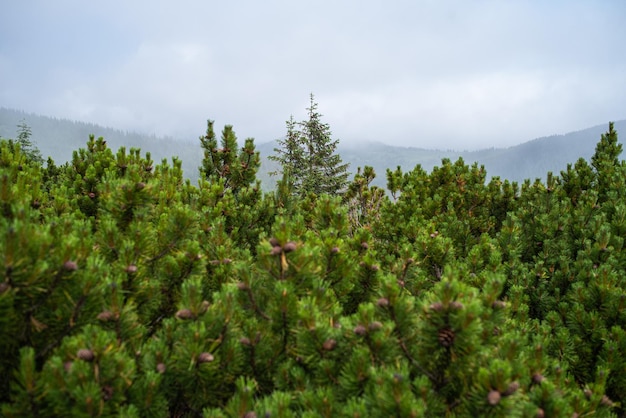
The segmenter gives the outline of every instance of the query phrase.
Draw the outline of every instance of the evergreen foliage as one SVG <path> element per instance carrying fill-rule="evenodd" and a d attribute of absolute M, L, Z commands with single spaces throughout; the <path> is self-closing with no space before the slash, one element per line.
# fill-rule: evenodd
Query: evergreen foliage
<path fill-rule="evenodd" d="M 24 119 L 16 126 L 18 127 L 16 141 L 20 146 L 24 153 L 27 157 L 35 162 L 39 163 L 43 163 L 43 158 L 40 152 L 36 146 L 31 139 L 32 135 L 32 129 L 26 123 Z"/>
<path fill-rule="evenodd" d="M 210 120 L 207 123 L 207 130 L 206 135 L 200 138 L 202 149 L 203 147 L 204 155 L 200 169 L 200 174 L 205 178 L 214 180 L 219 179 L 223 179 L 225 188 L 234 190 L 236 192 L 241 188 L 250 185 L 254 180 L 260 164 L 259 153 L 255 151 L 254 140 L 251 138 L 246 139 L 244 147 L 239 151 L 236 136 L 231 125 L 227 125 L 223 128 L 219 149 L 213 126 L 214 122 Z"/>
<path fill-rule="evenodd" d="M 430 174 L 418 166 L 406 173 L 400 169 L 387 171 L 388 195 L 370 183 L 376 174 L 370 166 L 358 171 L 342 197 L 324 193 L 299 197 L 292 193 L 293 176 L 285 175 L 274 193 L 262 194 L 255 176 L 258 159 L 252 139 L 239 149 L 232 127 L 225 127 L 219 147 L 210 121 L 200 143 L 204 156 L 197 186 L 183 179 L 180 159 L 157 163 L 137 148 L 111 150 L 104 139 L 92 137 L 65 165 L 42 164 L 9 141 L 0 141 L 0 238 L 0 409 L 2 416 L 249 417 L 412 417 L 517 417 L 626 416 L 626 282 L 626 195 L 626 168 L 613 126 L 601 137 L 591 164 L 579 159 L 559 174 L 521 184 L 487 178 L 483 167 L 445 159 Z"/>
<path fill-rule="evenodd" d="M 43 158 L 40 151 L 31 139 L 32 135 L 32 129 L 23 118 L 17 126 L 17 135 L 15 140 L 8 139 L 8 143 L 10 147 L 14 147 L 19 146 L 22 154 L 23 154 L 30 160 L 39 164 L 43 163 Z"/>
<path fill-rule="evenodd" d="M 311 193 L 316 195 L 327 194 L 337 195 L 343 193 L 349 177 L 348 164 L 344 164 L 340 156 L 336 151 L 339 140 L 332 139 L 329 125 L 321 121 L 322 116 L 317 110 L 317 104 L 312 93 L 310 99 L 310 105 L 307 109 L 309 119 L 299 122 L 295 122 L 292 116 L 287 122 L 287 134 L 285 138 L 277 141 L 280 147 L 274 149 L 275 155 L 268 158 L 281 164 L 282 174 L 289 176 L 295 194 L 301 196 Z"/>

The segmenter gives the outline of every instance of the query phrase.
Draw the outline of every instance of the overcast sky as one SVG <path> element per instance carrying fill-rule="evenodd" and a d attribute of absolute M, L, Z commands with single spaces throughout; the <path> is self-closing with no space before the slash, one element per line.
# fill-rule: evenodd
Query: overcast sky
<path fill-rule="evenodd" d="M 344 142 L 375 141 L 398 145 L 457 150 L 509 146 L 541 136 L 567 132 L 626 118 L 626 2 L 621 0 L 555 1 L 322 0 L 310 1 L 286 0 L 212 1 L 208 0 L 148 1 L 21 0 L 4 2 L 0 9 L 0 105 L 45 115 L 96 123 L 121 129 L 196 140 L 206 130 L 206 119 L 215 119 L 217 127 L 232 123 L 239 138 L 254 137 L 259 144 L 285 135 L 285 122 L 292 114 L 298 121 L 305 118 L 310 93 L 314 94 L 324 121 L 330 124 L 334 136 Z"/>

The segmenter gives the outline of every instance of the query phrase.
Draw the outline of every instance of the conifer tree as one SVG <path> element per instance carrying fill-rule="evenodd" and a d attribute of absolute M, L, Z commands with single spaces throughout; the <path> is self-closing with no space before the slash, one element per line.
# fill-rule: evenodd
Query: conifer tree
<path fill-rule="evenodd" d="M 245 140 L 245 144 L 240 150 L 232 125 L 226 125 L 223 129 L 219 145 L 214 130 L 214 121 L 208 119 L 206 134 L 200 138 L 201 145 L 204 155 L 200 169 L 201 176 L 207 179 L 216 180 L 220 179 L 224 181 L 224 187 L 237 193 L 241 188 L 249 186 L 256 181 L 256 176 L 260 163 L 259 153 L 255 150 L 254 141 L 251 137 Z"/>
<path fill-rule="evenodd" d="M 351 222 L 356 229 L 363 226 L 369 225 L 380 218 L 380 209 L 385 198 L 385 193 L 383 189 L 376 186 L 369 186 L 376 176 L 372 167 L 366 165 L 363 170 L 359 167 L 353 181 L 348 186 L 347 192 L 344 196 L 349 208 Z"/>
<path fill-rule="evenodd" d="M 23 120 L 17 125 L 17 129 L 18 127 L 16 141 L 20 146 L 23 153 L 31 160 L 36 163 L 41 164 L 43 163 L 43 158 L 40 152 L 35 143 L 31 140 L 32 134 L 32 129 L 27 124 L 25 120 Z"/>
<path fill-rule="evenodd" d="M 282 165 L 282 173 L 289 176 L 293 185 L 294 193 L 301 196 L 311 193 L 316 195 L 327 194 L 336 195 L 344 193 L 348 180 L 348 164 L 344 164 L 340 156 L 336 151 L 339 140 L 333 139 L 329 125 L 321 120 L 322 115 L 317 111 L 317 105 L 311 93 L 309 107 L 307 108 L 308 116 L 306 120 L 296 123 L 292 116 L 287 122 L 287 134 L 284 140 L 278 140 L 280 147 L 275 149 L 276 155 L 268 157 Z"/>
<path fill-rule="evenodd" d="M 270 155 L 268 159 L 279 162 L 281 167 L 284 183 L 288 183 L 294 192 L 301 189 L 305 171 L 305 166 L 304 164 L 305 156 L 299 131 L 297 131 L 297 124 L 292 115 L 286 123 L 287 129 L 287 133 L 284 139 L 278 139 L 277 141 L 281 148 L 275 148 L 274 150 L 277 155 Z M 269 173 L 272 175 L 279 175 L 280 171 L 276 171 Z"/>
<path fill-rule="evenodd" d="M 367 182 L 374 174 L 367 169 L 355 177 L 346 199 L 328 195 L 291 199 L 287 175 L 281 192 L 266 197 L 252 186 L 239 184 L 237 192 L 227 186 L 223 164 L 195 186 L 184 180 L 179 159 L 155 165 L 137 149 L 110 151 L 103 139 L 91 139 L 67 166 L 45 170 L 7 142 L 0 142 L 0 414 L 4 416 L 247 417 L 379 416 L 604 417 L 625 416 L 626 284 L 626 227 L 625 164 L 613 158 L 614 152 L 598 152 L 600 164 L 569 165 L 562 178 L 548 173 L 545 180 L 525 181 L 521 187 L 494 179 L 485 185 L 486 174 L 479 166 L 445 160 L 429 174 L 419 167 L 407 173 L 387 172 L 395 200 L 383 198 Z M 595 175 L 607 176 L 601 186 Z M 379 201 L 380 211 L 369 204 Z"/>
<path fill-rule="evenodd" d="M 619 164 L 619 156 L 622 151 L 622 144 L 618 142 L 618 138 L 617 133 L 614 129 L 614 125 L 612 121 L 609 125 L 609 130 L 605 133 L 601 135 L 601 139 L 597 144 L 595 151 L 591 158 L 591 164 L 595 171 L 597 182 L 597 189 L 599 197 L 602 202 L 606 200 L 608 191 L 611 187 L 613 182 L 622 180 L 616 177 L 616 169 Z"/>
<path fill-rule="evenodd" d="M 23 119 L 17 126 L 17 135 L 16 139 L 0 138 L 0 140 L 5 141 L 11 150 L 15 150 L 16 146 L 20 148 L 20 153 L 30 161 L 40 165 L 43 163 L 43 158 L 39 150 L 31 139 L 32 133 L 30 126 L 29 127 Z"/>
<path fill-rule="evenodd" d="M 207 239 L 207 242 L 222 242 L 227 237 L 233 244 L 254 252 L 261 232 L 269 227 L 273 220 L 273 211 L 270 198 L 263 196 L 256 174 L 260 165 L 259 153 L 255 150 L 254 139 L 247 138 L 244 145 L 240 150 L 232 125 L 227 125 L 223 128 L 219 147 L 214 129 L 214 121 L 208 120 L 206 134 L 199 139 L 205 156 L 199 169 L 201 176 L 198 189 L 198 197 L 201 209 L 205 214 L 207 223 L 203 229 L 214 239 Z"/>

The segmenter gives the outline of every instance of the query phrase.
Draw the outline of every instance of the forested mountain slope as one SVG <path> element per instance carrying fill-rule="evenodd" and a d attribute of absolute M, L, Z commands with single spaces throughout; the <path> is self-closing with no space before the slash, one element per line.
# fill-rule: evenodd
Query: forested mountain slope
<path fill-rule="evenodd" d="M 517 182 L 542 176 L 549 171 L 559 174 L 570 163 L 575 163 L 579 157 L 587 159 L 592 155 L 597 139 L 606 129 L 606 123 L 582 130 L 561 135 L 554 135 L 535 139 L 516 146 L 505 148 L 492 148 L 474 151 L 431 150 L 419 148 L 390 146 L 382 143 L 346 144 L 340 142 L 338 150 L 344 162 L 349 163 L 351 172 L 355 173 L 358 167 L 372 166 L 377 174 L 374 185 L 385 186 L 385 172 L 387 168 L 394 169 L 399 166 L 408 171 L 418 164 L 428 171 L 441 163 L 442 158 L 448 158 L 454 161 L 461 156 L 466 163 L 477 162 L 485 167 L 489 177 L 495 176 Z M 72 151 L 82 146 L 91 134 L 104 137 L 111 148 L 116 150 L 119 146 L 134 147 L 151 152 L 153 159 L 158 162 L 176 155 L 182 160 L 184 175 L 196 183 L 201 159 L 199 136 L 203 135 L 204 131 L 199 131 L 197 137 L 183 140 L 123 131 L 92 124 L 48 117 L 0 107 L 0 137 L 14 138 L 16 134 L 16 125 L 23 121 L 32 128 L 32 138 L 46 159 L 49 155 L 58 164 L 70 160 Z M 267 157 L 273 154 L 276 143 L 265 138 L 255 138 L 257 149 L 261 154 L 261 168 L 258 175 L 265 190 L 274 188 L 277 178 L 268 176 L 268 172 L 273 171 L 277 168 Z M 626 120 L 615 121 L 615 130 L 622 132 L 626 131 Z"/>
<path fill-rule="evenodd" d="M 468 164 L 475 162 L 485 166 L 488 177 L 497 176 L 503 179 L 521 182 L 525 179 L 533 179 L 543 176 L 550 171 L 557 175 L 570 163 L 575 163 L 578 158 L 589 159 L 593 153 L 598 137 L 605 131 L 608 123 L 561 135 L 555 135 L 539 138 L 509 148 L 492 148 L 475 151 L 432 150 L 407 147 L 396 147 L 378 143 L 364 144 L 357 146 L 340 145 L 339 151 L 345 161 L 351 163 L 352 167 L 368 165 L 373 166 L 377 173 L 384 174 L 387 168 L 395 169 L 398 165 L 408 171 L 418 163 L 427 171 L 440 164 L 443 157 L 454 161 L 460 157 Z M 626 120 L 615 121 L 615 127 L 618 132 L 626 132 Z"/>

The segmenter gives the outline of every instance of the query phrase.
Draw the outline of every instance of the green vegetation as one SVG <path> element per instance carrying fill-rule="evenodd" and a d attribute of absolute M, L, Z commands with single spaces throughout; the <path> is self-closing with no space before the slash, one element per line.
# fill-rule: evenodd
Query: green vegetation
<path fill-rule="evenodd" d="M 376 174 L 370 166 L 359 170 L 340 196 L 295 190 L 292 181 L 281 181 L 275 192 L 262 193 L 256 178 L 259 156 L 251 139 L 240 146 L 231 126 L 224 127 L 219 145 L 211 121 L 199 145 L 204 152 L 197 187 L 184 178 L 180 158 L 156 162 L 136 148 L 112 150 L 103 138 L 91 138 L 66 164 L 40 163 L 6 140 L 0 142 L 0 376 L 0 410 L 3 416 L 246 417 L 440 417 L 523 417 L 626 417 L 626 251 L 626 167 L 613 123 L 601 137 L 590 163 L 581 158 L 557 175 L 548 172 L 544 180 L 514 182 L 488 177 L 483 166 L 445 159 L 429 173 L 420 166 L 386 171 L 387 193 L 372 184 Z"/>
<path fill-rule="evenodd" d="M 494 148 L 475 151 L 436 150 L 385 145 L 381 143 L 339 143 L 336 150 L 344 163 L 349 164 L 350 176 L 356 175 L 358 167 L 370 166 L 378 173 L 385 173 L 386 169 L 401 166 L 403 170 L 410 171 L 418 164 L 429 172 L 445 158 L 455 161 L 459 158 L 484 165 L 489 175 L 521 183 L 529 177 L 532 181 L 550 171 L 557 173 L 570 163 L 581 157 L 588 161 L 592 155 L 598 138 L 607 128 L 602 125 L 567 134 L 541 138 L 508 148 Z M 53 118 L 23 112 L 0 107 L 0 137 L 13 138 L 16 133 L 16 126 L 24 120 L 32 130 L 32 139 L 46 160 L 49 156 L 59 165 L 71 160 L 73 150 L 83 147 L 86 139 L 92 134 L 106 138 L 108 146 L 114 150 L 124 145 L 127 149 L 134 147 L 150 153 L 156 162 L 176 155 L 182 163 L 183 175 L 195 185 L 199 178 L 198 168 L 204 155 L 198 151 L 197 137 L 195 133 L 188 138 L 159 137 L 131 132 L 126 132 L 93 124 Z M 273 137 L 263 138 L 255 137 L 255 147 L 260 153 L 260 165 L 257 176 L 263 190 L 267 191 L 275 189 L 277 177 L 269 176 L 270 172 L 281 171 L 281 165 L 269 159 L 279 145 Z M 626 131 L 626 120 L 615 121 L 615 129 L 620 132 Z M 372 184 L 385 188 L 385 176 L 377 176 Z M 196 131 L 200 132 L 205 128 L 201 120 Z M 416 143 L 422 138 L 414 138 Z"/>
<path fill-rule="evenodd" d="M 16 151 L 17 146 L 23 155 L 30 161 L 41 164 L 43 160 L 41 153 L 31 139 L 32 133 L 31 129 L 23 119 L 17 126 L 17 136 L 15 140 L 11 139 L 7 139 L 7 144 L 12 151 Z"/>
<path fill-rule="evenodd" d="M 340 155 L 336 154 L 336 150 L 339 140 L 331 138 L 330 125 L 321 122 L 321 115 L 317 110 L 317 106 L 311 93 L 308 111 L 308 120 L 296 123 L 292 117 L 287 122 L 287 134 L 284 140 L 277 140 L 280 147 L 273 150 L 277 153 L 269 157 L 269 160 L 278 162 L 281 167 L 281 173 L 291 185 L 294 194 L 303 197 L 310 193 L 336 195 L 343 193 L 349 177 L 348 164 L 343 164 Z"/>

